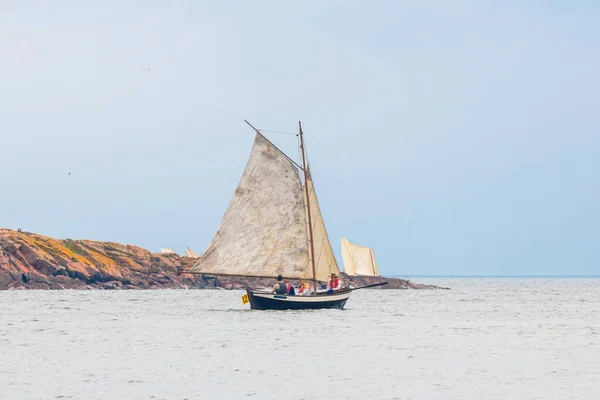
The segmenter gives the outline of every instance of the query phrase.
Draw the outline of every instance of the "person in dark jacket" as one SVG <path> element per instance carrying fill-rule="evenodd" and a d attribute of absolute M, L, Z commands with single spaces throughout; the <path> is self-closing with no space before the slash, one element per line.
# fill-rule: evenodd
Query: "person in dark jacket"
<path fill-rule="evenodd" d="M 284 282 L 283 279 L 282 275 L 278 275 L 277 280 L 279 281 L 274 285 L 273 289 L 273 293 L 278 294 L 282 294 L 295 295 L 295 290 L 293 286 L 288 282 Z"/>
<path fill-rule="evenodd" d="M 287 294 L 288 290 L 287 284 L 283 281 L 283 279 L 282 275 L 278 275 L 277 280 L 278 282 L 274 285 L 273 289 L 273 293 L 278 294 Z"/>

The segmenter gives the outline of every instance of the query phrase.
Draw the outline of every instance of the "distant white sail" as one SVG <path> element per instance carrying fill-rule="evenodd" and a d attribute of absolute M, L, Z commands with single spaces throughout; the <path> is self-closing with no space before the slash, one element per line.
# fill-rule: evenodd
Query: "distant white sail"
<path fill-rule="evenodd" d="M 251 153 L 241 180 L 214 236 L 205 252 L 188 272 L 195 273 L 266 277 L 274 277 L 279 274 L 289 278 L 297 278 L 308 273 L 308 249 L 303 190 L 297 167 L 284 154 L 261 135 L 257 133 Z"/>
<path fill-rule="evenodd" d="M 372 248 L 357 245 L 345 239 L 347 238 L 341 237 L 342 256 L 344 267 L 344 272 L 349 275 L 379 276 L 379 270 L 374 256 L 374 252 Z"/>
<path fill-rule="evenodd" d="M 199 254 L 192 250 L 188 247 L 186 249 L 185 255 L 186 257 L 195 258 L 199 258 L 200 256 Z"/>

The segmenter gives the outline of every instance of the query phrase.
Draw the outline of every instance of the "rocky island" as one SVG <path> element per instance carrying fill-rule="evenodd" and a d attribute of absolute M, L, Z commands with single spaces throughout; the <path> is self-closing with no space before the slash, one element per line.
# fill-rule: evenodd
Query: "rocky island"
<path fill-rule="evenodd" d="M 244 289 L 248 286 L 255 287 L 272 286 L 275 279 L 258 279 L 195 275 L 182 273 L 195 263 L 196 258 L 182 257 L 173 253 L 153 253 L 138 246 L 89 240 L 57 239 L 33 233 L 0 228 L 0 290 L 23 289 L 164 289 Z M 388 285 L 377 287 L 373 289 L 442 289 L 441 287 L 414 283 L 408 280 L 392 278 L 360 276 L 349 276 L 342 273 L 342 280 L 356 287 L 379 282 L 388 281 Z"/>

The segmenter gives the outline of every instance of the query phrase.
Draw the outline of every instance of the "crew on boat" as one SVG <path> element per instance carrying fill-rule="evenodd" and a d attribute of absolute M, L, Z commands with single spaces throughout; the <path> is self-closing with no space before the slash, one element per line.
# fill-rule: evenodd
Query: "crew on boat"
<path fill-rule="evenodd" d="M 273 289 L 273 293 L 278 294 L 284 294 L 295 295 L 295 291 L 293 286 L 288 282 L 284 282 L 283 279 L 282 275 L 278 275 L 277 278 L 278 282 L 274 285 Z"/>
<path fill-rule="evenodd" d="M 306 282 L 306 280 L 304 276 L 303 275 L 300 279 L 300 284 L 297 291 L 297 295 L 302 296 L 308 296 L 312 294 L 313 294 L 310 284 Z"/>
<path fill-rule="evenodd" d="M 276 294 L 286 294 L 287 292 L 287 286 L 283 279 L 282 275 L 278 275 L 277 277 L 277 281 L 279 281 L 274 285 L 273 292 Z"/>
<path fill-rule="evenodd" d="M 330 294 L 341 289 L 341 281 L 340 281 L 335 273 L 331 273 L 331 278 L 328 283 L 327 288 L 327 293 Z"/>

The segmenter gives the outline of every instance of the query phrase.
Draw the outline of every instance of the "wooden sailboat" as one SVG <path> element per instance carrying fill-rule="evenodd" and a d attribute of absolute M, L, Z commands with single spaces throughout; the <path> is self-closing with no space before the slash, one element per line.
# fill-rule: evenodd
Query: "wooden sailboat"
<path fill-rule="evenodd" d="M 306 155 L 302 127 L 300 121 L 298 134 L 302 156 L 302 165 L 295 162 L 271 142 L 257 129 L 246 121 L 256 132 L 252 150 L 240 182 L 215 234 L 205 252 L 187 273 L 245 277 L 272 278 L 274 284 L 276 276 L 281 275 L 286 279 L 295 280 L 303 276 L 313 282 L 314 295 L 302 296 L 275 294 L 270 291 L 247 288 L 246 293 L 241 299 L 244 304 L 250 303 L 251 309 L 304 309 L 343 308 L 354 289 L 345 288 L 330 294 L 318 292 L 319 282 L 327 282 L 332 273 L 340 274 L 317 199 Z"/>
<path fill-rule="evenodd" d="M 380 276 L 373 249 L 368 247 L 357 245 L 351 242 L 344 237 L 341 238 L 342 259 L 345 273 L 352 276 Z"/>

